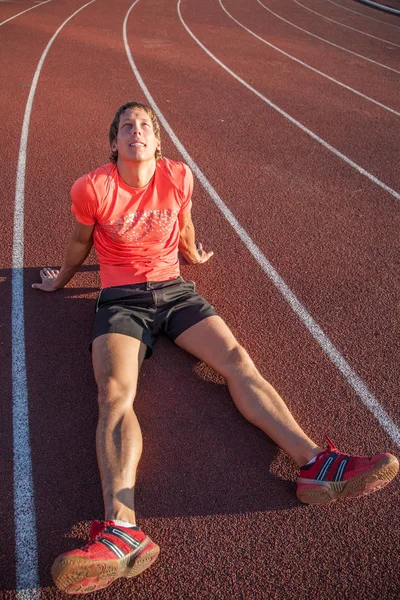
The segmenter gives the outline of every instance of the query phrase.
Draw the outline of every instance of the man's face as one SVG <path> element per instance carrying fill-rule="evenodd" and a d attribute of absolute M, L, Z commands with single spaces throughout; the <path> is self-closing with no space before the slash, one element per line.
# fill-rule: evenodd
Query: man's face
<path fill-rule="evenodd" d="M 117 137 L 111 145 L 112 151 L 118 151 L 118 159 L 126 160 L 136 162 L 142 162 L 154 159 L 156 150 L 160 149 L 161 145 L 153 130 L 153 125 L 150 117 L 146 111 L 142 109 L 135 108 L 133 109 L 127 109 L 122 113 L 120 117 Z"/>

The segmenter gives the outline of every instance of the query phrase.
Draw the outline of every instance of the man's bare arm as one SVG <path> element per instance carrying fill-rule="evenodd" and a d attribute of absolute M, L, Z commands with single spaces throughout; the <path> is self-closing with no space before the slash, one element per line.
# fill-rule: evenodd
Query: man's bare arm
<path fill-rule="evenodd" d="M 195 234 L 194 227 L 190 212 L 187 213 L 179 214 L 179 222 L 180 232 L 179 249 L 186 261 L 190 264 L 200 264 L 209 260 L 213 255 L 213 251 L 205 252 L 202 247 L 201 243 L 195 244 Z"/>
<path fill-rule="evenodd" d="M 84 225 L 76 221 L 66 251 L 64 261 L 60 270 L 45 268 L 40 271 L 41 283 L 32 284 L 32 288 L 39 289 L 43 291 L 52 292 L 64 287 L 72 278 L 86 259 L 93 245 L 93 235 L 94 225 Z"/>

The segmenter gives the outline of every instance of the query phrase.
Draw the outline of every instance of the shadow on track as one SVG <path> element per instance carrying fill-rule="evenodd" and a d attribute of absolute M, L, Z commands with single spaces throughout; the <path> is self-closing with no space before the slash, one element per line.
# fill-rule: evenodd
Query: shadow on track
<path fill-rule="evenodd" d="M 299 506 L 294 494 L 294 483 L 277 477 L 270 472 L 271 463 L 277 454 L 277 447 L 260 431 L 245 421 L 235 408 L 223 380 L 210 369 L 163 337 L 156 344 L 153 358 L 144 363 L 139 379 L 138 395 L 135 403 L 137 414 L 143 430 L 144 450 L 139 468 L 136 496 L 138 520 L 166 517 L 248 513 L 254 511 L 277 511 Z M 38 281 L 38 268 L 26 268 L 25 273 L 25 332 L 31 442 L 35 498 L 42 585 L 50 584 L 49 566 L 56 555 L 78 545 L 71 532 L 76 523 L 103 517 L 103 506 L 95 450 L 95 434 L 97 418 L 96 390 L 88 347 L 97 292 L 97 287 L 69 288 L 50 294 L 31 289 L 31 283 Z M 96 266 L 83 266 L 86 281 L 95 275 Z M 0 271 L 4 286 L 9 287 L 11 273 Z M 9 498 L 8 513 L 13 513 Z"/>
<path fill-rule="evenodd" d="M 15 571 L 13 562 L 15 551 L 14 527 L 13 492 L 13 448 L 12 411 L 11 338 L 11 269 L 0 269 L 0 296 L 1 300 L 0 321 L 0 441 L 0 519 L 3 533 L 0 537 L 0 590 L 9 589 L 15 589 Z"/>

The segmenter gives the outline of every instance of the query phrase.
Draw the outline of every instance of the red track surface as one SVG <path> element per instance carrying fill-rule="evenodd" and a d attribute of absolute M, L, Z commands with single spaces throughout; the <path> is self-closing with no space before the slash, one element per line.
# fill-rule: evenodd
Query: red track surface
<path fill-rule="evenodd" d="M 139 523 L 163 550 L 157 563 L 132 583 L 117 583 L 92 598 L 141 598 L 150 600 L 273 599 L 398 599 L 400 595 L 398 560 L 400 519 L 398 480 L 376 495 L 323 508 L 300 505 L 295 496 L 296 466 L 261 433 L 245 422 L 235 410 L 223 383 L 213 372 L 162 338 L 141 374 L 137 408 L 145 439 L 137 492 Z M 169 124 L 231 211 L 396 423 L 400 422 L 398 402 L 400 353 L 399 272 L 400 201 L 334 156 L 231 77 L 196 44 L 179 21 L 175 1 L 141 0 L 132 11 L 128 24 L 128 42 L 139 72 Z M 95 457 L 96 394 L 87 347 L 99 278 L 94 255 L 68 288 L 52 296 L 30 290 L 42 265 L 60 265 L 72 222 L 68 192 L 75 178 L 108 160 L 107 130 L 115 109 L 128 99 L 146 100 L 128 62 L 122 39 L 122 23 L 133 0 L 97 0 L 77 15 L 60 33 L 45 60 L 34 99 L 28 146 L 25 197 L 25 327 L 31 444 L 41 592 L 43 598 L 62 598 L 51 582 L 50 567 L 54 557 L 85 540 L 91 518 L 102 518 L 102 501 Z M 306 431 L 320 444 L 327 432 L 345 452 L 368 453 L 385 449 L 398 454 L 399 450 L 333 365 L 246 249 L 198 181 L 193 199 L 198 238 L 216 254 L 207 265 L 182 269 L 184 277 L 196 279 L 198 290 L 210 299 L 254 358 L 262 372 L 277 387 Z M 260 42 L 232 21 L 215 0 L 182 0 L 182 16 L 195 35 L 220 61 L 286 112 L 392 188 L 399 190 L 399 117 L 324 79 Z M 30 84 L 42 52 L 55 31 L 84 1 L 52 0 L 1 27 L 2 193 L 1 308 L 1 487 L 0 598 L 16 598 L 13 491 L 11 377 L 11 287 L 13 203 L 20 134 Z M 224 0 L 224 7 L 247 28 L 292 55 L 395 110 L 400 111 L 399 75 L 322 43 L 272 16 L 254 0 Z M 262 0 L 265 5 L 302 28 L 400 71 L 399 49 L 332 24 L 287 0 Z M 311 9 L 375 36 L 400 44 L 400 31 L 384 23 L 400 26 L 400 20 L 349 0 L 338 0 L 343 6 L 380 20 L 380 24 L 320 0 L 301 0 Z M 23 1 L 0 4 L 0 22 L 35 4 Z M 164 132 L 163 154 L 179 161 L 180 154 Z"/>

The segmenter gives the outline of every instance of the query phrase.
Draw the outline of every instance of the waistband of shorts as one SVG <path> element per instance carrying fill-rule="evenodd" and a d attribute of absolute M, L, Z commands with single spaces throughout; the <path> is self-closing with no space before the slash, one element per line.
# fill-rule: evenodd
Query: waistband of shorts
<path fill-rule="evenodd" d="M 160 281 L 148 281 L 139 283 L 127 284 L 119 286 L 113 286 L 101 289 L 100 293 L 106 292 L 109 290 L 111 291 L 120 289 L 125 291 L 134 290 L 140 290 L 149 291 L 163 288 L 181 283 L 185 283 L 185 281 L 180 275 L 178 278 L 170 280 Z"/>

